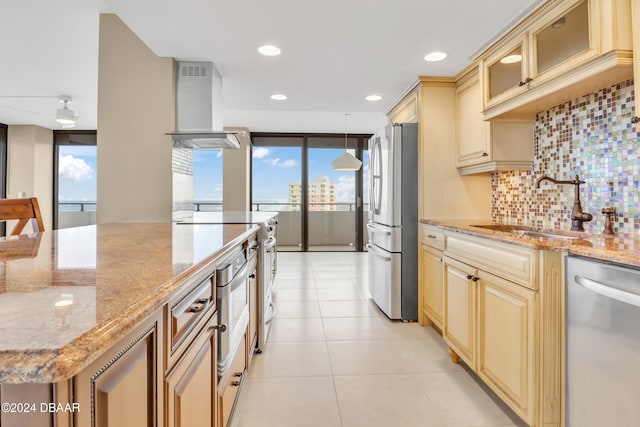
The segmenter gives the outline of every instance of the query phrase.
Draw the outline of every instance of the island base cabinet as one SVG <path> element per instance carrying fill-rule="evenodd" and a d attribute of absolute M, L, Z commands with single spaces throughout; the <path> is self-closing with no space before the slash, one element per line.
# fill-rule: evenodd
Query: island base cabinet
<path fill-rule="evenodd" d="M 74 378 L 76 392 L 80 410 L 75 414 L 74 427 L 163 427 L 163 394 L 161 389 L 163 364 L 162 331 L 162 316 L 158 313 L 135 330 L 86 368 Z"/>
<path fill-rule="evenodd" d="M 237 395 L 243 383 L 246 372 L 246 360 L 245 356 L 246 334 L 239 348 L 228 372 L 220 378 L 218 386 L 219 399 L 220 427 L 227 427 L 233 414 Z"/>
<path fill-rule="evenodd" d="M 534 354 L 534 319 L 536 299 L 536 292 L 530 290 L 480 270 L 479 274 L 478 303 L 478 375 L 491 388 L 525 421 L 531 426 L 533 419 L 534 378 L 533 371 L 534 363 L 532 359 Z"/>
<path fill-rule="evenodd" d="M 213 327 L 217 321 L 217 316 L 213 315 L 193 344 L 183 357 L 176 364 L 166 379 L 167 413 L 167 427 L 217 427 L 217 380 L 217 332 Z"/>

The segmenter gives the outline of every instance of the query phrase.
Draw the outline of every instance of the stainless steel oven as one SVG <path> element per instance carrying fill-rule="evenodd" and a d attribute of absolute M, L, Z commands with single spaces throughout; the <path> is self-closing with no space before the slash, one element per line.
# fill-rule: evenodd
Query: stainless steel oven
<path fill-rule="evenodd" d="M 219 336 L 218 355 L 218 375 L 223 375 L 229 367 L 241 343 L 249 321 L 248 292 L 248 276 L 256 268 L 257 254 L 257 245 L 247 244 L 235 251 L 220 263 L 216 271 L 216 282 L 218 317 L 218 324 L 227 326 L 218 329 Z"/>

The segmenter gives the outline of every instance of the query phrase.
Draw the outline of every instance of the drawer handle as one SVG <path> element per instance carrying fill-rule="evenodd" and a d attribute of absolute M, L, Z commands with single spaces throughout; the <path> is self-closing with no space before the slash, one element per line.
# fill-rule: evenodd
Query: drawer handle
<path fill-rule="evenodd" d="M 256 275 L 255 274 L 251 274 L 250 273 L 249 278 L 254 279 L 256 278 Z"/>
<path fill-rule="evenodd" d="M 210 330 L 218 330 L 221 332 L 226 332 L 227 328 L 227 325 L 225 324 L 221 324 L 219 325 L 215 325 L 210 327 Z"/>
<path fill-rule="evenodd" d="M 436 239 L 437 237 L 437 236 L 429 234 L 429 235 L 426 236 L 429 238 Z"/>
<path fill-rule="evenodd" d="M 243 376 L 243 372 L 236 372 L 235 374 L 234 372 L 234 377 L 241 377 Z"/>
<path fill-rule="evenodd" d="M 231 382 L 231 386 L 235 386 L 236 387 L 240 386 L 241 382 L 242 381 L 235 380 Z"/>
<path fill-rule="evenodd" d="M 475 278 L 474 276 L 471 280 L 474 282 L 477 282 L 480 278 L 476 276 Z"/>
<path fill-rule="evenodd" d="M 197 313 L 201 312 L 205 309 L 209 302 L 209 301 L 210 300 L 202 298 L 204 299 L 200 299 L 196 302 L 199 304 L 193 305 L 191 306 L 188 311 L 192 313 Z"/>
<path fill-rule="evenodd" d="M 471 280 L 475 277 L 471 275 L 470 275 L 468 275 L 466 276 L 467 280 Z"/>

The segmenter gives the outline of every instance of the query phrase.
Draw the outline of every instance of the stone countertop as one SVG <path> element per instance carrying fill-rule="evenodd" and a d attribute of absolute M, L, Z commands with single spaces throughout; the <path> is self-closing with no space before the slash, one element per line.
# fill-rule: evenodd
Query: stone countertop
<path fill-rule="evenodd" d="M 0 383 L 49 383 L 65 380 L 75 375 L 167 302 L 181 289 L 185 279 L 211 264 L 227 250 L 239 244 L 259 230 L 259 226 L 242 224 L 190 225 L 164 223 L 148 224 L 107 224 L 43 232 L 31 236 L 31 245 L 23 257 L 16 253 L 15 242 L 25 247 L 25 235 L 19 243 L 13 238 L 0 238 Z"/>
<path fill-rule="evenodd" d="M 613 236 L 606 236 L 580 232 L 562 231 L 523 226 L 517 226 L 523 230 L 528 230 L 545 233 L 552 233 L 575 238 L 567 239 L 557 237 L 535 236 L 529 236 L 507 229 L 513 225 L 505 225 L 505 229 L 501 230 L 499 225 L 481 221 L 457 220 L 442 220 L 420 219 L 420 223 L 433 225 L 443 229 L 487 238 L 493 240 L 514 244 L 535 249 L 548 250 L 561 250 L 573 255 L 578 255 L 632 266 L 640 267 L 640 237 L 627 234 L 617 234 Z M 481 228 L 476 225 L 495 225 L 498 229 Z"/>

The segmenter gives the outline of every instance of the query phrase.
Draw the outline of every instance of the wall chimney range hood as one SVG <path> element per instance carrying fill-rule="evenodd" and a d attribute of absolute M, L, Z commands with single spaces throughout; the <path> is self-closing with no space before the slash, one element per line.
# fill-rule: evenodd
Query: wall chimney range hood
<path fill-rule="evenodd" d="M 166 133 L 172 137 L 174 147 L 181 148 L 213 149 L 226 148 L 240 148 L 236 132 L 223 132 L 222 78 L 212 62 L 198 62 L 176 61 L 176 101 L 177 131 Z"/>

